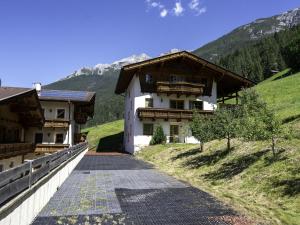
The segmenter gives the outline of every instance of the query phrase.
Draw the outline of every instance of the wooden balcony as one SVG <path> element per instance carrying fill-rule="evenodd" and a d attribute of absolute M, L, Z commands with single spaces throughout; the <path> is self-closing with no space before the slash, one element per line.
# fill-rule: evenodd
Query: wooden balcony
<path fill-rule="evenodd" d="M 69 147 L 69 144 L 36 144 L 35 153 L 53 153 L 64 149 Z"/>
<path fill-rule="evenodd" d="M 183 95 L 189 96 L 190 95 L 201 96 L 203 93 L 205 85 L 203 84 L 198 83 L 180 82 L 173 83 L 169 82 L 157 82 L 156 85 L 156 90 L 158 94 L 165 94 L 169 95 L 173 94 L 177 94 L 178 96 Z"/>
<path fill-rule="evenodd" d="M 69 126 L 69 121 L 65 120 L 46 120 L 44 126 L 46 128 L 68 128 Z"/>
<path fill-rule="evenodd" d="M 152 108 L 138 108 L 137 110 L 138 118 L 139 116 L 140 120 L 147 119 L 153 119 L 151 120 L 160 119 L 168 120 L 170 119 L 174 119 L 178 121 L 183 120 L 192 120 L 193 116 L 193 110 L 184 110 L 172 109 Z M 203 114 L 211 115 L 213 112 L 214 111 L 206 110 L 199 110 L 196 112 Z"/>
<path fill-rule="evenodd" d="M 8 144 L 0 144 L 0 159 L 3 159 L 12 157 L 22 155 L 26 155 L 24 154 L 30 153 L 34 151 L 34 144 L 30 143 L 12 143 Z"/>

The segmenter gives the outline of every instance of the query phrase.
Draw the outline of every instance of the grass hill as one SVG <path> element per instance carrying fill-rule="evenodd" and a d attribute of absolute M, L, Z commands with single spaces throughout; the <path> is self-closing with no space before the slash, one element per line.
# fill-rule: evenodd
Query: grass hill
<path fill-rule="evenodd" d="M 198 145 L 178 144 L 170 144 L 147 147 L 139 153 L 137 157 L 152 163 L 159 169 L 206 191 L 232 206 L 237 210 L 264 224 L 299 224 L 300 218 L 300 117 L 300 73 L 290 74 L 289 70 L 285 70 L 260 83 L 255 87 L 267 103 L 276 110 L 277 115 L 284 121 L 286 126 L 292 127 L 290 139 L 280 141 L 281 152 L 277 158 L 273 159 L 269 148 L 270 143 L 261 141 L 253 142 L 244 142 L 237 139 L 233 141 L 233 148 L 230 152 L 226 150 L 226 140 L 216 140 L 207 144 L 204 152 L 200 153 Z M 88 128 L 89 134 L 88 138 L 93 145 L 100 143 L 116 143 L 121 141 L 120 135 L 123 130 L 123 120 Z"/>
<path fill-rule="evenodd" d="M 88 139 L 90 147 L 97 151 L 117 151 L 121 150 L 121 146 L 123 139 L 124 120 L 117 120 L 117 121 L 106 123 L 101 125 L 97 125 L 92 127 L 87 128 L 82 131 L 87 132 L 88 132 Z"/>

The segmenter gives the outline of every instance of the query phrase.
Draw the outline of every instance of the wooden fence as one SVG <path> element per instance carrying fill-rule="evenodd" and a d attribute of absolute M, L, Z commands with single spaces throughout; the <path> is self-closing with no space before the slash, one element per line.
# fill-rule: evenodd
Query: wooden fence
<path fill-rule="evenodd" d="M 41 157 L 34 160 L 29 161 L 17 167 L 4 171 L 0 173 L 0 206 L 21 192 L 30 187 L 34 184 L 40 179 L 45 176 L 51 171 L 60 165 L 67 160 L 83 151 L 88 148 L 88 144 L 89 143 L 85 142 L 52 154 Z"/>

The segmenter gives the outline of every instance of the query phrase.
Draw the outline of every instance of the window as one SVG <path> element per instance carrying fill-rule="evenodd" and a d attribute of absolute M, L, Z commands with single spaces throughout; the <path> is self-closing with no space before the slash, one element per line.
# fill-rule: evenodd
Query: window
<path fill-rule="evenodd" d="M 45 115 L 45 110 L 46 109 L 42 108 L 42 113 L 44 117 Z"/>
<path fill-rule="evenodd" d="M 65 117 L 65 109 L 57 109 L 57 119 L 64 119 Z"/>
<path fill-rule="evenodd" d="M 56 138 L 55 143 L 58 144 L 63 144 L 63 134 L 59 133 L 61 134 L 56 134 Z"/>
<path fill-rule="evenodd" d="M 173 109 L 184 109 L 184 100 L 170 100 L 170 108 Z"/>
<path fill-rule="evenodd" d="M 169 80 L 171 83 L 181 82 L 185 81 L 184 77 L 179 75 L 170 75 Z"/>
<path fill-rule="evenodd" d="M 11 161 L 9 167 L 12 168 L 14 167 L 14 163 L 15 162 Z"/>
<path fill-rule="evenodd" d="M 146 74 L 145 78 L 145 82 L 148 84 L 152 84 L 153 82 L 153 76 L 150 74 Z"/>
<path fill-rule="evenodd" d="M 146 98 L 145 101 L 145 107 L 148 108 L 152 108 L 153 106 L 153 98 Z"/>
<path fill-rule="evenodd" d="M 0 166 L 0 172 L 2 172 L 4 167 L 1 163 Z"/>
<path fill-rule="evenodd" d="M 143 124 L 143 135 L 153 135 L 153 124 Z"/>
<path fill-rule="evenodd" d="M 36 133 L 35 136 L 35 144 L 41 144 L 43 141 L 43 133 Z"/>
<path fill-rule="evenodd" d="M 191 110 L 195 109 L 199 110 L 203 110 L 203 101 L 190 101 L 189 104 L 189 109 Z"/>

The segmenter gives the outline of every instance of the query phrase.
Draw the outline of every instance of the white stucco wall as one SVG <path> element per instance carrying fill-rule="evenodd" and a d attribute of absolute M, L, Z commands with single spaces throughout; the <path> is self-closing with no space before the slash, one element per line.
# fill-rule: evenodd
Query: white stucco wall
<path fill-rule="evenodd" d="M 156 93 L 141 93 L 141 89 L 139 80 L 138 76 L 134 76 L 129 85 L 126 93 L 125 102 L 125 122 L 124 141 L 125 151 L 132 153 L 139 150 L 143 147 L 149 145 L 152 136 L 147 136 L 143 135 L 143 123 L 153 123 L 154 127 L 160 124 L 163 128 L 165 134 L 168 140 L 170 133 L 170 125 L 175 124 L 179 125 L 180 129 L 186 126 L 189 121 L 183 121 L 179 122 L 170 120 L 169 121 L 159 120 L 154 121 L 150 120 L 149 121 L 145 120 L 141 121 L 140 120 L 137 115 L 137 109 L 141 107 L 145 107 L 145 98 L 153 98 L 153 108 L 170 108 L 170 99 L 179 100 L 184 100 L 184 109 L 189 109 L 189 101 L 194 101 L 196 100 L 203 101 L 203 110 L 215 110 L 217 106 L 217 85 L 215 81 L 213 83 L 211 96 L 200 96 L 196 98 L 192 96 L 180 96 L 178 99 L 176 95 L 169 95 L 171 96 L 163 95 L 158 96 Z M 200 143 L 191 135 L 190 130 L 188 136 L 181 138 L 180 142 L 191 143 Z M 131 130 L 130 126 L 132 126 L 132 132 Z"/>
<path fill-rule="evenodd" d="M 41 105 L 44 110 L 45 121 L 46 120 L 56 120 L 57 118 L 57 109 L 64 109 L 65 111 L 65 118 L 62 120 L 69 120 L 70 117 L 70 123 L 68 128 L 44 128 L 44 127 L 40 129 L 38 128 L 29 128 L 25 135 L 25 140 L 29 142 L 34 142 L 36 132 L 37 133 L 43 133 L 43 140 L 42 144 L 55 144 L 55 140 L 56 134 L 63 134 L 64 136 L 63 141 L 64 139 L 63 144 L 68 144 L 73 145 L 74 143 L 75 124 L 74 115 L 74 104 L 72 103 L 64 102 L 42 101 L 41 100 Z"/>

